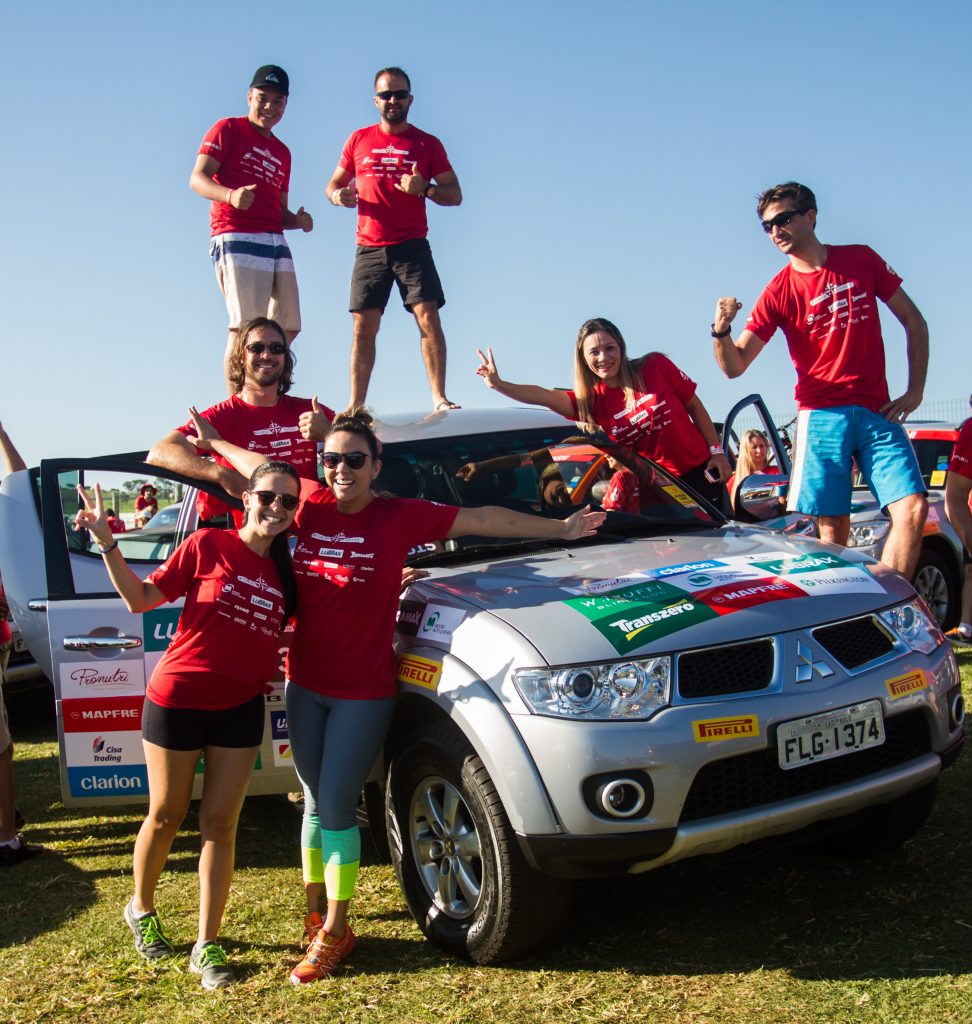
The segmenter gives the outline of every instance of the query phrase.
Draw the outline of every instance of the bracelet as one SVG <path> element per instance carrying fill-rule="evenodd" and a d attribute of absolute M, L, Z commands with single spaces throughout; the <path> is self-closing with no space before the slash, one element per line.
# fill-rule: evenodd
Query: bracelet
<path fill-rule="evenodd" d="M 712 338 L 717 339 L 724 338 L 731 335 L 731 325 L 721 332 L 716 332 L 714 322 L 710 326 L 710 333 Z"/>
<path fill-rule="evenodd" d="M 436 187 L 434 183 L 430 182 L 426 187 L 423 193 L 423 197 L 429 198 L 428 194 L 431 188 Z"/>
<path fill-rule="evenodd" d="M 343 205 L 340 198 L 342 189 L 338 188 L 334 190 L 331 196 L 331 201 L 333 205 Z"/>
<path fill-rule="evenodd" d="M 109 553 L 113 550 L 118 547 L 118 542 L 116 539 L 111 545 L 104 549 L 99 543 L 99 550 L 102 555 Z"/>
<path fill-rule="evenodd" d="M 713 445 L 709 447 L 710 455 L 724 455 L 724 448 L 720 445 Z"/>
<path fill-rule="evenodd" d="M 228 189 L 228 195 L 225 201 L 227 204 L 232 206 L 232 197 L 234 193 L 235 189 Z"/>

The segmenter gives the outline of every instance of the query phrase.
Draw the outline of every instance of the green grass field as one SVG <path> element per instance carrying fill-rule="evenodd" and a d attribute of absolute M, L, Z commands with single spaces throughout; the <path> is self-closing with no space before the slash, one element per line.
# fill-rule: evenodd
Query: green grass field
<path fill-rule="evenodd" d="M 48 846 L 51 853 L 0 874 L 0 1022 L 262 1022 L 421 1022 L 452 1024 L 492 1021 L 632 1024 L 636 1021 L 761 1024 L 972 1022 L 972 823 L 969 812 L 972 760 L 969 752 L 943 776 L 934 815 L 915 840 L 883 860 L 848 862 L 825 857 L 807 847 L 778 845 L 686 862 L 642 877 L 581 886 L 563 940 L 526 960 L 488 970 L 451 959 L 426 942 L 409 917 L 390 868 L 373 862 L 363 867 L 353 915 L 360 942 L 351 960 L 329 981 L 295 990 L 287 983 L 303 914 L 298 855 L 299 816 L 284 798 L 250 798 L 241 820 L 237 868 L 223 931 L 226 948 L 244 977 L 234 988 L 206 994 L 188 968 L 188 951 L 195 936 L 197 835 L 191 811 L 161 883 L 158 904 L 168 931 L 183 954 L 159 966 L 148 965 L 136 955 L 120 912 L 130 893 L 130 853 L 140 815 L 125 809 L 105 815 L 64 809 L 59 803 L 53 721 L 13 705 L 19 802 L 30 820 L 27 836 Z M 960 656 L 967 700 L 972 700 L 972 654 Z"/>

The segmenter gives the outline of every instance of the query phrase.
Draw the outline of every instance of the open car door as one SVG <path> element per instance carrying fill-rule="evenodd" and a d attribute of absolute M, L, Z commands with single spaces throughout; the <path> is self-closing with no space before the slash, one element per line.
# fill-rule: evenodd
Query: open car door
<path fill-rule="evenodd" d="M 43 461 L 34 479 L 41 516 L 45 586 L 27 602 L 31 617 L 46 613 L 50 676 L 55 688 L 62 797 L 67 806 L 136 802 L 147 798 L 147 778 L 139 724 L 146 683 L 174 634 L 183 600 L 140 614 L 130 613 L 112 588 L 102 558 L 87 532 L 72 527 L 79 503 L 76 487 L 80 483 L 90 490 L 99 482 L 106 506 L 120 507 L 144 482 L 152 483 L 159 493 L 160 514 L 142 528 L 129 528 L 114 535 L 131 568 L 144 579 L 198 526 L 195 482 L 144 463 L 138 455 Z M 266 698 L 266 729 L 249 788 L 250 793 L 286 792 L 298 787 L 287 739 L 282 657 L 287 645 L 285 636 L 271 693 Z M 192 795 L 201 795 L 202 763 Z M 37 644 L 37 621 L 32 630 Z"/>

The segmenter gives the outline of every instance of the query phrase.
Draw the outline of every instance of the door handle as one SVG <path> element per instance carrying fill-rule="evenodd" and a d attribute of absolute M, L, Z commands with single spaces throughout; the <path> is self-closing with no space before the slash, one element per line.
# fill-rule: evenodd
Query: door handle
<path fill-rule="evenodd" d="M 64 649 L 71 651 L 92 651 L 126 649 L 131 649 L 141 647 L 143 642 L 140 638 L 121 635 L 119 636 L 90 636 L 64 637 L 62 642 Z"/>

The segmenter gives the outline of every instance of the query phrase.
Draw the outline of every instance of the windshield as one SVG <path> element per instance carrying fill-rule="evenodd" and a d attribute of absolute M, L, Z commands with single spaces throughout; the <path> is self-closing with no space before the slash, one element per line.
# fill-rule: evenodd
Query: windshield
<path fill-rule="evenodd" d="M 722 524 L 722 518 L 677 480 L 656 465 L 598 435 L 578 435 L 575 428 L 566 428 L 562 434 L 549 431 L 524 431 L 457 437 L 385 445 L 377 490 L 402 497 L 415 497 L 463 507 L 495 505 L 538 516 L 563 518 L 585 504 L 609 512 L 601 534 L 684 531 Z M 449 549 L 467 550 L 484 546 L 521 546 L 525 542 L 464 537 L 458 544 L 448 541 Z M 413 558 L 436 552 L 425 550 L 413 553 Z"/>

